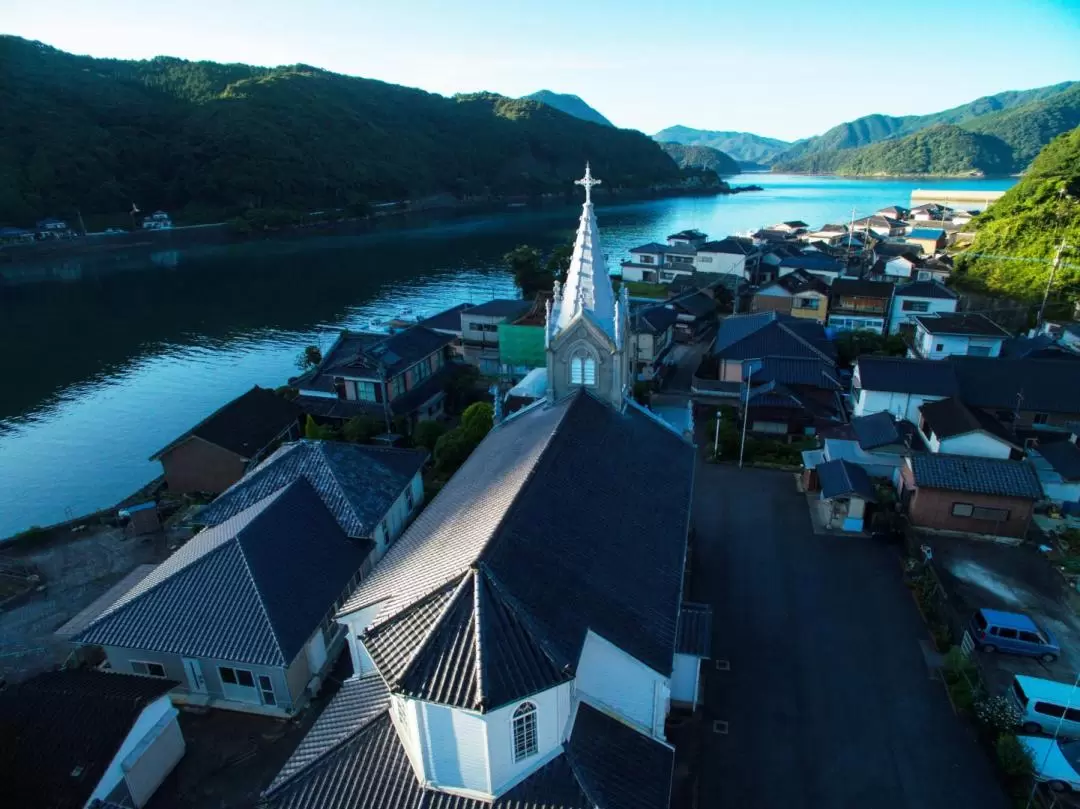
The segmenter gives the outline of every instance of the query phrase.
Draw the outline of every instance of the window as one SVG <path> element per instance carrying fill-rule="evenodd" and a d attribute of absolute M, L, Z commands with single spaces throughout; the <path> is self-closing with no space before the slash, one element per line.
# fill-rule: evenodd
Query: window
<path fill-rule="evenodd" d="M 999 637 L 1012 640 L 1017 639 L 1017 630 L 1011 628 L 995 627 L 991 632 Z"/>
<path fill-rule="evenodd" d="M 139 661 L 131 661 L 131 667 L 133 672 L 140 675 L 163 678 L 167 676 L 163 665 L 158 663 Z"/>
<path fill-rule="evenodd" d="M 276 705 L 276 697 L 274 693 L 272 681 L 268 675 L 258 675 L 259 686 L 263 704 L 272 706 Z"/>
<path fill-rule="evenodd" d="M 952 507 L 952 516 L 964 517 L 968 517 L 972 516 L 973 510 L 974 508 L 972 504 L 960 503 L 954 503 Z"/>
<path fill-rule="evenodd" d="M 1032 419 L 1032 425 L 1044 425 L 1048 424 L 1049 418 L 1049 413 L 1034 413 Z"/>
<path fill-rule="evenodd" d="M 538 749 L 536 707 L 533 703 L 525 702 L 515 710 L 512 721 L 514 762 L 519 762 L 537 753 Z"/>
<path fill-rule="evenodd" d="M 1034 707 L 1035 712 L 1045 715 L 1057 718 L 1064 718 L 1066 709 L 1065 707 L 1045 702 L 1036 702 Z"/>
<path fill-rule="evenodd" d="M 400 374 L 392 379 L 391 383 L 392 397 L 396 398 L 406 392 L 406 383 L 405 374 Z"/>
<path fill-rule="evenodd" d="M 367 381 L 359 381 L 355 383 L 356 387 L 356 399 L 364 401 L 376 402 L 375 382 Z"/>
<path fill-rule="evenodd" d="M 595 386 L 596 382 L 596 360 L 589 356 L 585 355 L 577 355 L 571 358 L 571 384 L 590 386 Z"/>
<path fill-rule="evenodd" d="M 925 301 L 920 301 L 904 300 L 902 303 L 902 311 L 909 312 L 924 313 L 929 311 L 929 302 Z"/>
<path fill-rule="evenodd" d="M 498 328 L 497 324 L 470 322 L 468 328 L 472 331 L 487 332 L 497 332 Z"/>
<path fill-rule="evenodd" d="M 973 512 L 971 516 L 975 519 L 994 521 L 1004 521 L 1008 519 L 1010 512 L 1006 509 L 979 507 L 974 507 Z"/>
<path fill-rule="evenodd" d="M 938 343 L 935 347 L 935 351 L 940 352 L 944 350 L 944 344 Z"/>
<path fill-rule="evenodd" d="M 641 263 L 646 264 L 653 264 L 655 261 L 653 256 L 649 255 L 641 255 L 640 258 Z"/>
<path fill-rule="evenodd" d="M 706 256 L 700 255 L 696 259 L 701 263 L 711 263 L 714 259 L 710 256 Z"/>
<path fill-rule="evenodd" d="M 431 375 L 431 357 L 426 357 L 412 368 L 414 383 L 418 383 Z"/>
<path fill-rule="evenodd" d="M 231 685 L 237 685 L 250 688 L 254 688 L 255 684 L 253 675 L 251 671 L 247 670 L 221 666 L 219 672 L 222 682 Z"/>
<path fill-rule="evenodd" d="M 1044 645 L 1044 640 L 1034 633 L 1025 631 L 1019 631 L 1019 639 L 1028 643 Z"/>
<path fill-rule="evenodd" d="M 811 310 L 817 310 L 820 304 L 820 300 L 816 298 L 796 298 L 796 308 Z"/>

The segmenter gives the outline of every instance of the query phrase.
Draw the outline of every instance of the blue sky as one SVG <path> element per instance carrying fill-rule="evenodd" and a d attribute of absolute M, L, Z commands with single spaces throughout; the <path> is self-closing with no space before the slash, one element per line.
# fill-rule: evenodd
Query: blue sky
<path fill-rule="evenodd" d="M 489 90 L 515 96 L 543 88 L 578 94 L 618 125 L 651 132 L 678 123 L 699 128 L 742 130 L 789 140 L 819 133 L 837 123 L 875 112 L 898 115 L 936 111 L 1005 89 L 1022 89 L 1080 78 L 1080 0 L 940 0 L 917 4 L 799 0 L 745 1 L 551 0 L 525 3 L 512 0 L 396 0 L 191 0 L 157 3 L 127 0 L 1 0 L 0 31 L 35 39 L 78 54 L 146 59 L 155 55 L 272 65 L 298 62 L 443 93 Z"/>

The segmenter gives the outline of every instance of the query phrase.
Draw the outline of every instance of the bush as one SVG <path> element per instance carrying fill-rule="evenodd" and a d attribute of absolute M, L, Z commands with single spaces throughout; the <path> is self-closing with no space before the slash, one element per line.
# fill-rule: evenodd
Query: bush
<path fill-rule="evenodd" d="M 444 423 L 430 420 L 424 420 L 419 422 L 414 429 L 412 437 L 415 446 L 425 448 L 430 452 L 434 452 L 438 440 L 448 431 L 448 427 Z"/>
<path fill-rule="evenodd" d="M 342 432 L 344 440 L 355 443 L 368 443 L 384 429 L 382 424 L 372 416 L 364 415 L 359 415 L 352 418 L 344 425 Z"/>
<path fill-rule="evenodd" d="M 1013 733 L 1019 728 L 1022 717 L 1020 713 L 1008 698 L 1001 696 L 979 699 L 974 706 L 974 715 L 981 728 L 993 738 L 998 738 L 1003 735 Z"/>
<path fill-rule="evenodd" d="M 998 763 L 1004 776 L 1014 785 L 1021 783 L 1029 783 L 1034 776 L 1035 770 L 1035 763 L 1030 752 L 1019 740 L 1016 736 L 1010 733 L 1004 733 L 998 736 L 995 748 Z"/>
<path fill-rule="evenodd" d="M 434 465 L 436 474 L 446 478 L 452 475 L 464 462 L 475 447 L 475 443 L 471 441 L 461 427 L 451 430 L 438 438 L 434 446 Z"/>
<path fill-rule="evenodd" d="M 472 442 L 474 446 L 480 442 L 493 427 L 493 405 L 486 402 L 475 402 L 467 407 L 462 415 L 460 428 L 468 440 Z"/>

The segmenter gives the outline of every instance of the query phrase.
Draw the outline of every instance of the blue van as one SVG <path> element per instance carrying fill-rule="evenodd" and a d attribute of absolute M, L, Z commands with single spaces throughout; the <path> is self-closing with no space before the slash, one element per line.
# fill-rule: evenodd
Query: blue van
<path fill-rule="evenodd" d="M 1060 647 L 1056 638 L 1050 631 L 1039 626 L 1026 615 L 989 609 L 979 609 L 972 618 L 969 629 L 977 647 L 986 652 L 998 651 L 1035 657 L 1045 662 L 1052 662 L 1060 655 Z"/>

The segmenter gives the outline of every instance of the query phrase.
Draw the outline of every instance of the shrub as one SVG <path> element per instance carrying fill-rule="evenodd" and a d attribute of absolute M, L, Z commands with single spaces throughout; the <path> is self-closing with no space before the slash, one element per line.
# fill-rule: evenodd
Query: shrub
<path fill-rule="evenodd" d="M 939 652 L 944 652 L 949 650 L 952 642 L 952 634 L 949 626 L 944 623 L 936 623 L 930 627 L 931 635 Z"/>
<path fill-rule="evenodd" d="M 998 738 L 1002 735 L 1015 732 L 1020 725 L 1022 716 L 1009 699 L 1002 696 L 979 699 L 974 706 L 974 716 L 983 730 L 990 734 L 992 738 Z"/>
<path fill-rule="evenodd" d="M 486 402 L 475 402 L 467 407 L 462 415 L 460 428 L 468 439 L 474 446 L 482 440 L 493 426 L 493 406 Z"/>
<path fill-rule="evenodd" d="M 461 427 L 449 431 L 437 439 L 434 448 L 434 464 L 436 474 L 444 477 L 448 477 L 461 466 L 475 447 L 475 443 L 471 441 Z"/>
<path fill-rule="evenodd" d="M 448 428 L 444 423 L 430 420 L 424 420 L 419 422 L 414 429 L 412 437 L 414 445 L 428 449 L 429 452 L 433 452 L 439 438 L 447 432 Z"/>
<path fill-rule="evenodd" d="M 1035 763 L 1030 752 L 1019 740 L 1016 736 L 1010 733 L 1002 733 L 998 738 L 995 747 L 998 762 L 1005 777 L 1012 782 L 1023 781 L 1028 781 L 1034 776 L 1035 768 Z"/>
<path fill-rule="evenodd" d="M 357 415 L 344 424 L 342 434 L 346 441 L 357 443 L 367 443 L 384 428 L 379 421 L 372 416 L 364 415 Z"/>

